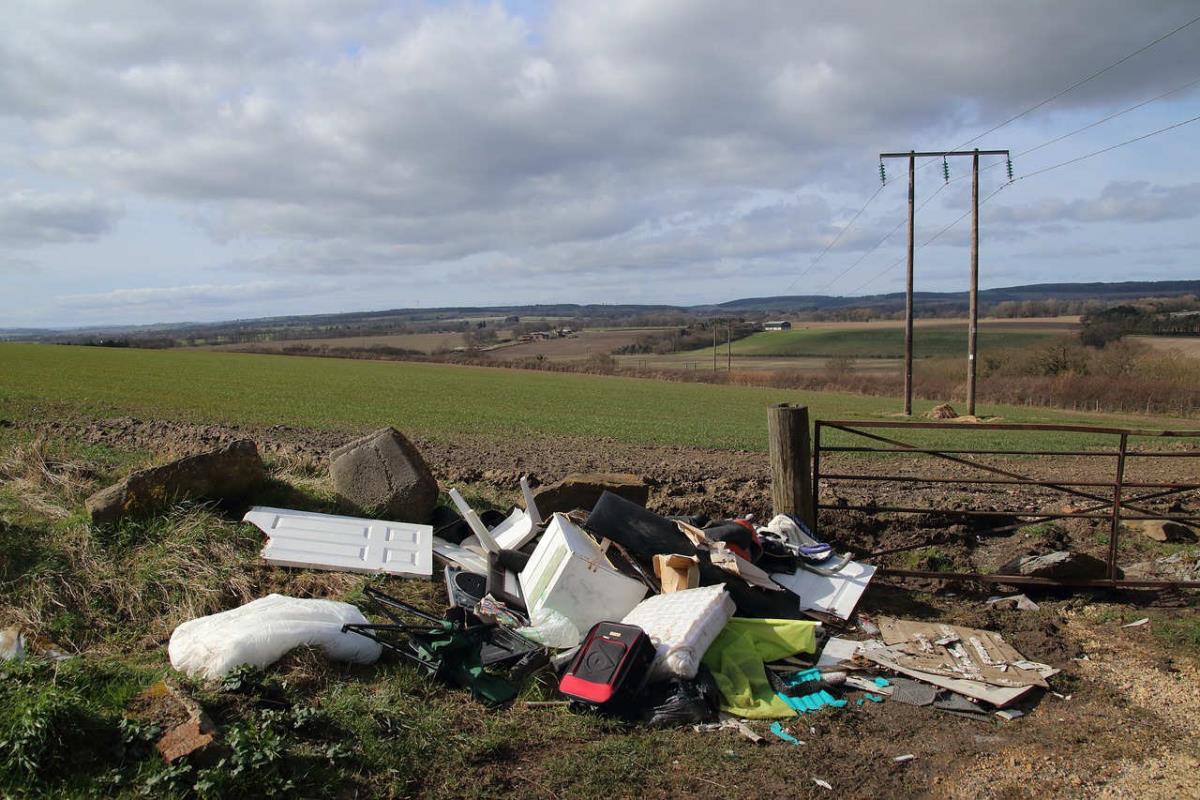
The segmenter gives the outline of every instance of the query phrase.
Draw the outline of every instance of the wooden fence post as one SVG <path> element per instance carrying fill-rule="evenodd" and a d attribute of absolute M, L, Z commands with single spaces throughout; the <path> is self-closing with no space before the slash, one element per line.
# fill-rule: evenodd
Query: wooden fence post
<path fill-rule="evenodd" d="M 774 514 L 791 514 L 800 518 L 812 528 L 814 524 L 812 502 L 809 418 L 807 407 L 784 404 L 777 404 L 768 408 L 769 452 L 772 481 L 771 494 Z"/>

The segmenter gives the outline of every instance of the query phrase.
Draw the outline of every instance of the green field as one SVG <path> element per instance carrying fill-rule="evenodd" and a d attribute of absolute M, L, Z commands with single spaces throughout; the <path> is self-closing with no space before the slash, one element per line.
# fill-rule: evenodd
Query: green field
<path fill-rule="evenodd" d="M 899 408 L 898 399 L 736 386 L 722 386 L 643 379 L 430 364 L 294 357 L 220 352 L 116 349 L 3 343 L 0 347 L 0 417 L 49 419 L 58 414 L 125 415 L 151 418 L 358 430 L 389 424 L 416 434 L 445 437 L 466 433 L 519 438 L 544 434 L 610 438 L 630 443 L 756 450 L 766 450 L 765 408 L 776 402 L 806 403 L 814 418 L 891 418 Z M 1002 416 L 1005 420 L 1196 428 L 1196 424 L 1161 418 L 1136 418 L 990 405 L 980 407 L 981 414 Z M 1012 442 L 1013 434 L 978 430 L 971 440 L 978 445 Z M 933 403 L 917 402 L 916 411 L 923 414 Z"/>
<path fill-rule="evenodd" d="M 732 351 L 735 356 L 789 357 L 825 357 L 842 356 L 860 358 L 902 358 L 904 351 L 904 329 L 899 327 L 886 328 L 850 329 L 819 328 L 772 332 L 760 332 L 732 343 Z M 914 357 L 919 358 L 965 354 L 967 349 L 967 330 L 963 327 L 945 328 L 921 327 L 914 332 Z M 1024 347 L 1044 341 L 1055 334 L 1030 331 L 989 331 L 985 329 L 979 331 L 978 344 L 981 351 Z M 706 351 L 711 357 L 711 348 L 705 351 L 696 351 L 695 355 L 700 358 Z M 719 352 L 724 354 L 724 348 L 718 347 Z"/>

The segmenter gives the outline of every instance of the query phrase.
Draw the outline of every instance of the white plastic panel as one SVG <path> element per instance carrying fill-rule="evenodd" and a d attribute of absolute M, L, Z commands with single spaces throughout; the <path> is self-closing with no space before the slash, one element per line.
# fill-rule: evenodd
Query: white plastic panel
<path fill-rule="evenodd" d="M 432 527 L 427 525 L 322 514 L 266 507 L 254 507 L 242 519 L 261 528 L 269 538 L 261 556 L 270 563 L 284 566 L 307 567 L 356 572 L 425 576 L 432 575 Z"/>
<path fill-rule="evenodd" d="M 823 576 L 800 568 L 793 573 L 773 573 L 770 578 L 799 597 L 801 610 L 814 610 L 832 614 L 843 620 L 849 619 L 875 572 L 874 566 L 850 560 L 842 570 L 831 576 Z M 837 560 L 834 556 L 826 563 L 831 563 Z"/>
<path fill-rule="evenodd" d="M 535 616 L 541 609 L 550 609 L 564 616 L 572 622 L 582 636 L 598 621 L 618 621 L 641 601 L 648 589 L 642 583 L 624 575 L 612 567 L 595 541 L 561 514 L 556 512 L 519 578 L 523 594 L 531 616 Z"/>

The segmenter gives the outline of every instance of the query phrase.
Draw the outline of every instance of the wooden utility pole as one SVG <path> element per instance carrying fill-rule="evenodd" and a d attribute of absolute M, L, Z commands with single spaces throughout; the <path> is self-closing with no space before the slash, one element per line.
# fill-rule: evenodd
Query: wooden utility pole
<path fill-rule="evenodd" d="M 968 414 L 975 414 L 975 386 L 977 345 L 978 236 L 978 170 L 979 156 L 1009 156 L 1009 150 L 974 150 L 968 151 L 921 152 L 911 151 L 880 154 L 880 159 L 893 158 L 907 158 L 909 167 L 908 218 L 908 238 L 906 292 L 904 381 L 904 414 L 912 415 L 913 330 L 915 191 L 915 158 L 971 156 L 973 165 L 973 182 L 972 195 L 973 211 L 971 255 L 971 278 L 968 341 Z"/>
<path fill-rule="evenodd" d="M 771 496 L 774 513 L 795 515 L 804 521 L 811 529 L 815 523 L 813 506 L 808 407 L 777 404 L 768 408 L 769 453 L 772 479 Z"/>
<path fill-rule="evenodd" d="M 967 415 L 975 416 L 976 411 L 977 329 L 978 321 L 978 258 L 979 236 L 979 150 L 975 149 L 972 159 L 972 194 L 971 267 L 969 298 L 968 361 L 967 392 Z"/>
<path fill-rule="evenodd" d="M 910 151 L 908 163 L 909 184 L 908 189 L 907 258 L 906 285 L 904 378 L 904 414 L 910 417 L 912 413 L 913 334 L 914 320 L 914 264 L 915 190 L 915 153 Z"/>
<path fill-rule="evenodd" d="M 712 328 L 713 342 L 713 369 L 714 373 L 717 372 L 717 363 L 718 355 L 717 344 L 718 346 L 717 337 L 717 324 L 715 320 L 711 324 Z"/>
<path fill-rule="evenodd" d="M 727 372 L 731 372 L 732 353 L 731 350 L 731 323 L 727 323 L 726 327 L 727 339 L 726 343 L 727 345 Z"/>

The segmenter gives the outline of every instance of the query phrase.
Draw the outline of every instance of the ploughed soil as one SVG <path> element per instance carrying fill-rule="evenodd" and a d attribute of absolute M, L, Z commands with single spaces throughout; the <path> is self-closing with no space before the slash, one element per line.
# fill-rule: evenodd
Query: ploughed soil
<path fill-rule="evenodd" d="M 663 733 L 651 751 L 662 766 L 639 778 L 627 797 L 1093 797 L 1172 798 L 1200 796 L 1200 634 L 1185 642 L 1159 634 L 1169 629 L 1197 630 L 1194 591 L 1025 592 L 1041 606 L 1035 611 L 993 608 L 985 603 L 990 594 L 1012 594 L 1020 588 L 881 578 L 872 583 L 859 609 L 861 615 L 941 620 L 999 631 L 1026 657 L 1063 670 L 1050 680 L 1052 690 L 1016 706 L 1028 713 L 1015 721 L 969 719 L 888 701 L 804 716 L 786 727 L 806 744 L 795 746 L 773 739 L 762 722 L 752 726 L 770 741 L 756 746 L 732 733 Z M 1052 490 L 1000 484 L 968 488 L 943 483 L 923 492 L 898 481 L 845 480 L 822 485 L 822 502 L 834 506 L 922 506 L 995 512 L 969 521 L 950 513 L 896 514 L 834 509 L 823 514 L 821 536 L 859 554 L 913 547 L 873 559 L 873 563 L 945 571 L 990 571 L 1015 556 L 1067 548 L 1103 557 L 1107 547 L 1108 520 L 1073 520 L 1054 527 L 1001 530 L 1016 523 L 1011 511 L 1083 506 L 1092 501 Z M 426 439 L 414 438 L 444 489 L 460 485 L 500 505 L 515 502 L 520 474 L 545 484 L 573 471 L 634 472 L 651 484 L 651 508 L 664 514 L 768 515 L 770 484 L 765 453 L 632 446 L 609 440 L 544 439 L 509 443 L 480 437 Z M 192 424 L 123 418 L 49 422 L 39 426 L 50 436 L 176 456 L 240 437 L 253 438 L 268 459 L 322 469 L 329 451 L 360 433 Z M 515 792 L 531 796 L 572 797 L 549 765 L 587 753 L 584 742 L 560 742 L 550 751 L 522 748 L 501 761 L 473 765 L 472 784 L 481 797 Z M 845 458 L 823 469 L 868 474 L 961 477 L 973 468 L 906 457 L 882 461 Z M 1109 480 L 1111 460 L 1067 458 L 1053 463 L 1014 459 L 989 463 L 1050 479 Z M 1177 552 L 1127 532 L 1120 553 L 1123 566 Z M 1140 465 L 1137 480 L 1180 480 L 1177 463 Z M 1200 513 L 1200 498 L 1146 501 L 1152 510 Z M 546 716 L 569 712 L 552 708 L 511 708 L 535 729 Z M 835 632 L 862 638 L 862 632 L 851 626 Z M 1122 627 L 1145 616 L 1149 624 Z"/>

